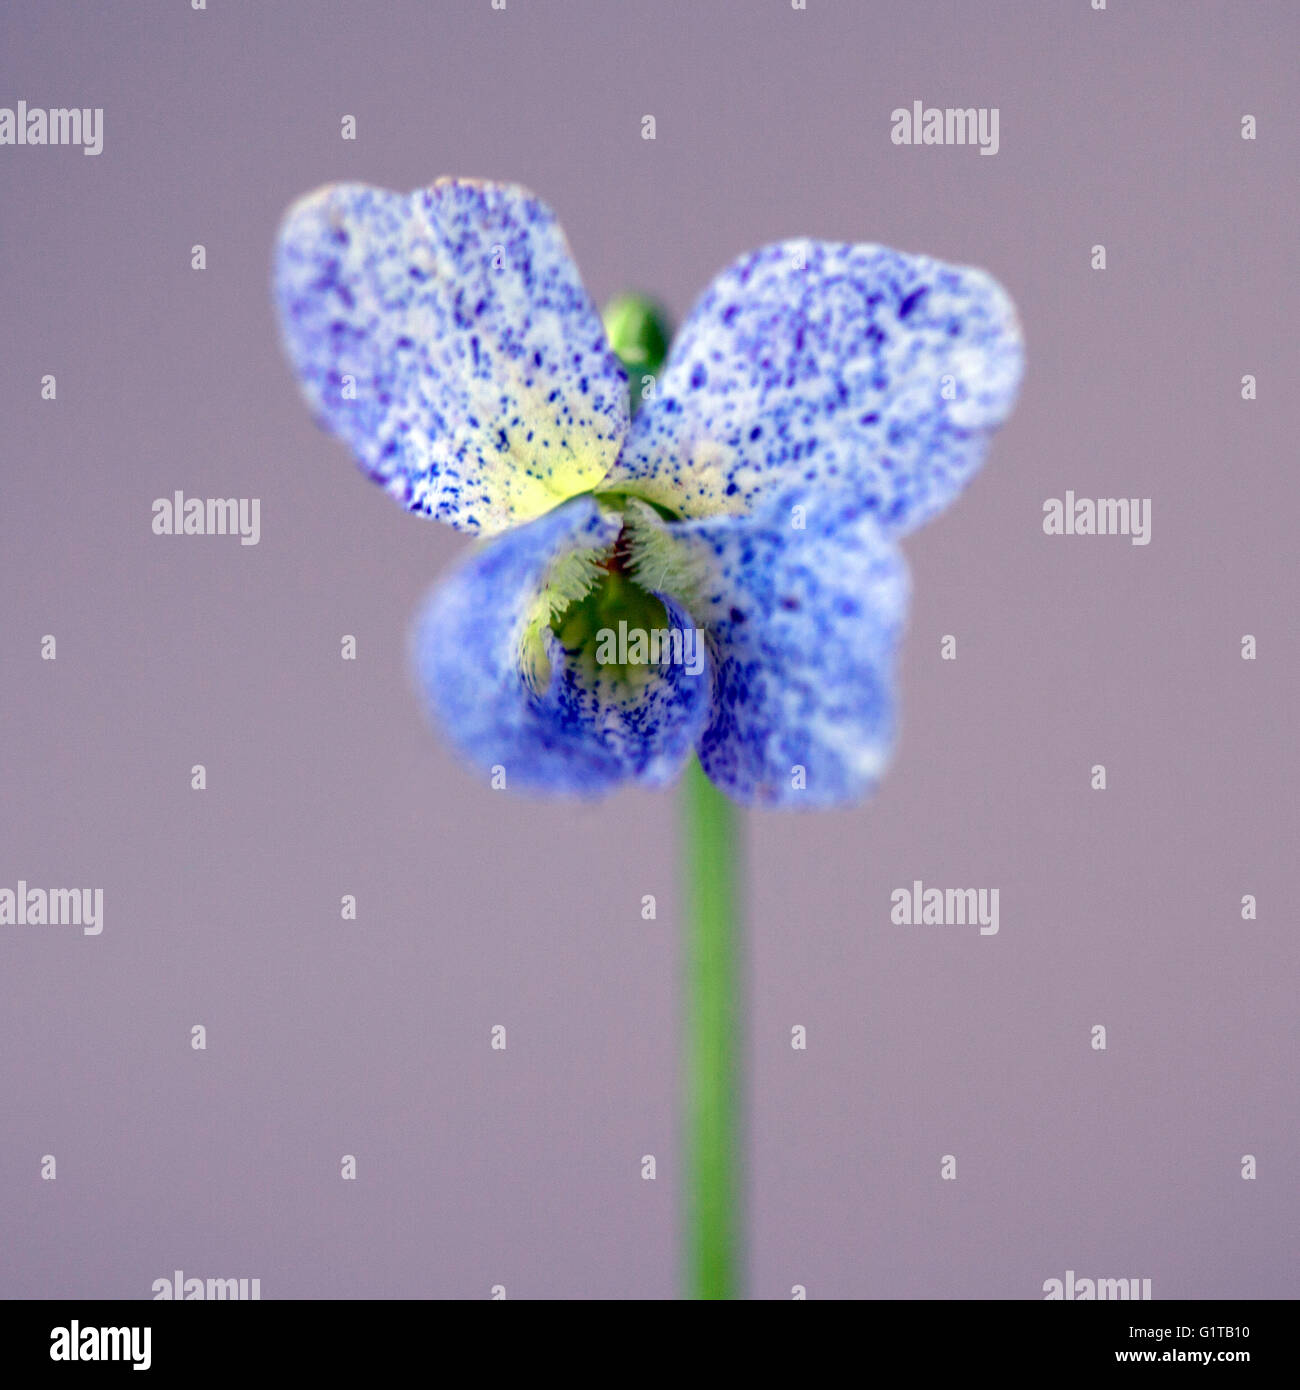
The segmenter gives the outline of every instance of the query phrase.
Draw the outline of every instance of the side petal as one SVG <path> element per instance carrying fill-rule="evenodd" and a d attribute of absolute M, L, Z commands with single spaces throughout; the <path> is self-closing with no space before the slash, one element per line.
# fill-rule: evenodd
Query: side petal
<path fill-rule="evenodd" d="M 318 422 L 348 442 L 364 469 L 410 510 L 439 518 L 464 531 L 491 533 L 533 518 L 600 481 L 615 460 L 628 426 L 627 384 L 552 211 L 522 188 L 447 180 L 406 196 L 350 183 L 327 186 L 297 203 L 284 218 L 276 248 L 274 289 L 286 349 Z"/>
<path fill-rule="evenodd" d="M 642 668 L 633 683 L 594 663 L 589 652 L 566 652 L 548 624 L 548 590 L 572 598 L 583 565 L 596 574 L 600 561 L 612 555 L 622 519 L 601 511 L 592 499 L 582 497 L 489 543 L 473 554 L 434 591 L 417 626 L 414 645 L 417 680 L 438 723 L 466 759 L 483 768 L 502 768 L 508 788 L 587 796 L 603 794 L 625 780 L 656 786 L 674 778 L 690 753 L 708 715 L 711 669 L 706 661 Z M 678 603 L 664 601 L 669 627 L 688 628 L 691 621 Z"/>
<path fill-rule="evenodd" d="M 910 583 L 902 555 L 867 508 L 843 492 L 788 493 L 757 516 L 667 523 L 633 502 L 638 573 L 674 589 L 709 632 L 717 665 L 709 719 L 698 746 L 701 763 L 711 779 L 738 802 L 803 808 L 859 801 L 873 790 L 890 758 L 895 728 L 895 659 L 905 622 Z"/>
<path fill-rule="evenodd" d="M 637 414 L 620 461 L 602 487 L 637 494 L 685 517 L 750 513 L 773 494 L 799 482 L 846 486 L 891 534 L 906 533 L 948 504 L 981 464 L 989 436 L 1011 411 L 1022 373 L 1023 344 L 1010 298 L 988 274 L 875 246 L 792 241 L 770 246 L 745 256 L 718 277 L 690 313 L 672 347 L 657 397 Z"/>

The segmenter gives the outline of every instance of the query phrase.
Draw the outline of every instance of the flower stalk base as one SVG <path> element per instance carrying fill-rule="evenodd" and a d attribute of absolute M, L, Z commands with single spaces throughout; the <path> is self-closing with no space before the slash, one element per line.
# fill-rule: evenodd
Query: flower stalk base
<path fill-rule="evenodd" d="M 695 759 L 691 760 L 682 782 L 686 999 L 685 1115 L 686 1285 L 690 1298 L 727 1300 L 739 1297 L 740 1124 L 739 1120 L 741 1016 L 737 897 L 738 879 L 737 808 L 714 786 Z"/>

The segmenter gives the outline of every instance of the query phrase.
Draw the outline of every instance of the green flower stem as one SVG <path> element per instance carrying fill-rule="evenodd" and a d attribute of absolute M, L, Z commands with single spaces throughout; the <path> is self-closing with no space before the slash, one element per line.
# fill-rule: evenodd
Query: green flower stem
<path fill-rule="evenodd" d="M 731 1299 L 739 1296 L 739 1079 L 740 1015 L 737 918 L 738 862 L 735 808 L 710 780 L 693 757 L 684 777 L 681 794 L 685 868 L 686 1076 L 686 1271 L 689 1296 L 700 1299 Z"/>
<path fill-rule="evenodd" d="M 739 1027 L 741 1019 L 739 973 L 737 811 L 692 758 L 682 784 L 686 1000 L 685 1005 L 685 1164 L 683 1176 L 686 1290 L 691 1298 L 724 1300 L 739 1297 Z M 641 405 L 643 378 L 660 373 L 670 343 L 665 317 L 648 299 L 626 294 L 608 304 L 602 316 L 609 340 L 628 373 L 632 413 Z"/>
<path fill-rule="evenodd" d="M 605 306 L 602 316 L 607 336 L 628 375 L 631 411 L 634 415 L 641 403 L 644 377 L 658 375 L 666 358 L 669 342 L 666 316 L 650 301 L 639 295 L 621 295 Z"/>

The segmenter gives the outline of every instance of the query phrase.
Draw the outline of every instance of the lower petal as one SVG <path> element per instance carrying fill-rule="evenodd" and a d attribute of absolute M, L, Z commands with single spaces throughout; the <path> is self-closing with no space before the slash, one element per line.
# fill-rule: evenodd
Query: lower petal
<path fill-rule="evenodd" d="M 910 582 L 901 553 L 885 535 L 868 506 L 841 493 L 792 491 L 755 516 L 665 523 L 634 503 L 639 574 L 675 592 L 710 632 L 716 669 L 709 719 L 698 744 L 700 760 L 711 779 L 738 802 L 776 806 L 824 806 L 858 801 L 872 792 L 887 765 L 895 736 L 895 659 L 905 621 Z"/>
<path fill-rule="evenodd" d="M 440 726 L 468 760 L 494 773 L 494 786 L 584 796 L 601 795 L 624 781 L 657 786 L 676 776 L 704 727 L 712 674 L 706 661 L 618 668 L 600 664 L 590 651 L 566 650 L 552 628 L 560 606 L 582 589 L 612 552 L 622 523 L 588 497 L 571 501 L 536 521 L 510 531 L 479 549 L 434 591 L 419 622 L 415 639 L 415 664 L 421 689 Z M 691 620 L 672 600 L 662 600 L 668 627 L 687 629 Z"/>

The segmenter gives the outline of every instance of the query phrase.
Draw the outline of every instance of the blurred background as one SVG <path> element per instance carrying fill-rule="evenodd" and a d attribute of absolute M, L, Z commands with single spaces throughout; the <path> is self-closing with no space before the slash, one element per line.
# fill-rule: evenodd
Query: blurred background
<path fill-rule="evenodd" d="M 743 251 L 788 235 L 881 243 L 990 269 L 1018 301 L 1030 353 L 1020 406 L 962 501 L 905 543 L 916 591 L 902 667 L 902 742 L 878 798 L 854 811 L 748 816 L 747 1273 L 754 1297 L 1038 1298 L 1050 1277 L 1147 1277 L 1159 1297 L 1296 1297 L 1297 1090 L 1295 468 L 1298 10 L 1288 3 L 909 3 L 540 0 L 191 6 L 9 6 L 0 20 L 0 105 L 103 107 L 104 151 L 0 146 L 0 788 L 0 886 L 102 886 L 105 929 L 0 926 L 0 1295 L 146 1298 L 160 1276 L 258 1277 L 268 1297 L 673 1297 L 677 1282 L 679 906 L 673 794 L 624 793 L 594 807 L 514 799 L 462 768 L 428 727 L 406 671 L 409 626 L 425 593 L 468 542 L 400 510 L 311 421 L 280 353 L 268 292 L 270 249 L 284 207 L 331 179 L 413 189 L 447 173 L 522 182 L 557 209 L 594 299 L 644 289 L 681 316 L 715 273 Z M 175 492 L 261 499 L 261 542 L 153 536 L 150 505 Z M 1065 494 L 1152 499 L 1152 543 L 1044 536 L 1042 503 Z M 914 882 L 1000 889 L 1000 932 L 890 924 L 890 893 Z M 1000 152 L 891 144 L 891 110 L 916 102 L 1000 109 Z"/>

